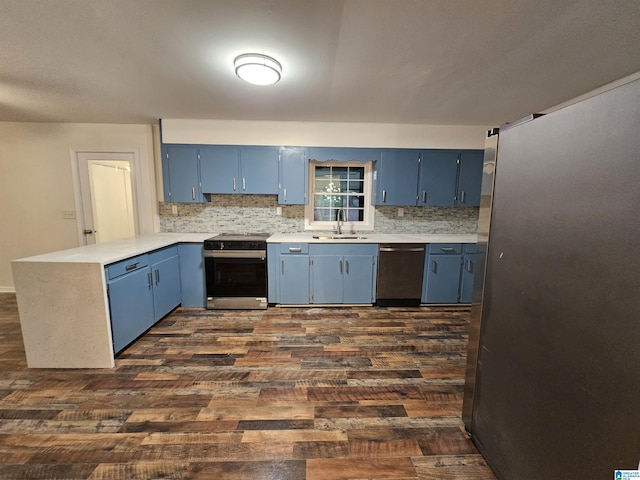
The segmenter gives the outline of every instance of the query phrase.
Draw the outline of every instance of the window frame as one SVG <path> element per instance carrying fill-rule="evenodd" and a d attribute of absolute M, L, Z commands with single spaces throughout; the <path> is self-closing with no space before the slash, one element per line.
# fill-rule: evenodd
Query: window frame
<path fill-rule="evenodd" d="M 375 208 L 373 204 L 373 161 L 345 161 L 331 160 L 325 161 L 309 160 L 308 177 L 308 182 L 309 199 L 305 208 L 304 230 L 320 231 L 335 230 L 336 225 L 336 221 L 322 221 L 314 220 L 315 207 L 314 203 L 315 187 L 315 172 L 317 166 L 332 167 L 355 167 L 364 168 L 363 190 L 364 198 L 364 203 L 363 212 L 364 220 L 353 222 L 347 221 L 343 222 L 342 228 L 342 232 L 368 231 L 374 231 L 374 226 Z"/>

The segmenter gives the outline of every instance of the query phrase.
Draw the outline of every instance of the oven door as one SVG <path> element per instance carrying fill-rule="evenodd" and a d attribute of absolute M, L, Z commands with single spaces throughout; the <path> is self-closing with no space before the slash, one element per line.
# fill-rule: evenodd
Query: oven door
<path fill-rule="evenodd" d="M 266 308 L 267 286 L 267 266 L 265 250 L 253 251 L 239 250 L 235 251 L 229 250 L 221 251 L 204 251 L 207 298 L 207 308 Z"/>

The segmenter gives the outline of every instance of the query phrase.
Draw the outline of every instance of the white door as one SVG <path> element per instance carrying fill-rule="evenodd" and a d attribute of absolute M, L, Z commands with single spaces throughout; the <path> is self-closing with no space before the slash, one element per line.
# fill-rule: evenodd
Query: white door
<path fill-rule="evenodd" d="M 85 244 L 101 243 L 131 237 L 137 233 L 137 210 L 135 206 L 134 157 L 133 153 L 77 152 L 77 160 L 82 209 L 82 215 L 78 216 Z"/>

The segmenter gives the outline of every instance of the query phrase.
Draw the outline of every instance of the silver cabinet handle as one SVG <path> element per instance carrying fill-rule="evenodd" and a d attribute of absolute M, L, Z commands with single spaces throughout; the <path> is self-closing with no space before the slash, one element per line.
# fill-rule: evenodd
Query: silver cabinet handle
<path fill-rule="evenodd" d="M 425 203 L 426 203 L 427 196 L 427 192 L 425 191 L 423 191 L 422 194 L 422 202 Z"/>
<path fill-rule="evenodd" d="M 292 253 L 300 253 L 302 252 L 302 248 L 300 247 L 289 247 L 289 252 Z"/>
<path fill-rule="evenodd" d="M 283 194 L 284 202 L 288 201 L 287 200 L 287 191 L 285 187 L 283 190 Z"/>
<path fill-rule="evenodd" d="M 461 193 L 461 203 L 465 203 L 466 199 L 466 193 L 467 192 L 463 191 Z"/>
<path fill-rule="evenodd" d="M 341 259 L 339 262 L 339 270 L 342 275 L 343 272 L 343 262 Z"/>
<path fill-rule="evenodd" d="M 234 176 L 233 181 L 233 191 L 236 191 L 236 179 Z"/>
<path fill-rule="evenodd" d="M 246 189 L 246 180 L 243 176 L 242 181 L 242 190 L 245 191 Z"/>
<path fill-rule="evenodd" d="M 383 203 L 386 202 L 386 190 L 383 190 L 382 193 L 382 201 Z"/>
<path fill-rule="evenodd" d="M 345 268 L 346 274 L 349 274 L 349 261 L 347 260 L 345 260 Z"/>
<path fill-rule="evenodd" d="M 433 273 L 437 273 L 437 262 L 435 260 L 431 260 L 431 270 Z"/>
<path fill-rule="evenodd" d="M 196 198 L 195 191 L 195 187 L 192 187 L 192 199 L 195 200 Z"/>
<path fill-rule="evenodd" d="M 159 269 L 156 269 L 155 272 L 155 280 L 156 286 L 160 281 L 160 273 Z"/>
<path fill-rule="evenodd" d="M 473 262 L 469 259 L 467 259 L 466 263 L 465 268 L 468 272 L 473 273 Z"/>
<path fill-rule="evenodd" d="M 281 260 L 281 272 L 284 276 L 284 260 Z"/>
<path fill-rule="evenodd" d="M 148 288 L 151 289 L 153 284 L 153 280 L 152 273 L 150 272 L 148 272 Z"/>
<path fill-rule="evenodd" d="M 130 264 L 125 267 L 125 271 L 130 271 L 136 269 L 138 265 L 141 262 L 137 262 Z"/>

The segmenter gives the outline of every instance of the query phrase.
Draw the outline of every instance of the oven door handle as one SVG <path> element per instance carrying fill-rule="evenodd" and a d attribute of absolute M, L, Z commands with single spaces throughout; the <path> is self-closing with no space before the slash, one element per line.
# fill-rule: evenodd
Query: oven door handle
<path fill-rule="evenodd" d="M 266 259 L 266 250 L 204 250 L 204 258 L 237 258 L 260 259 Z"/>

